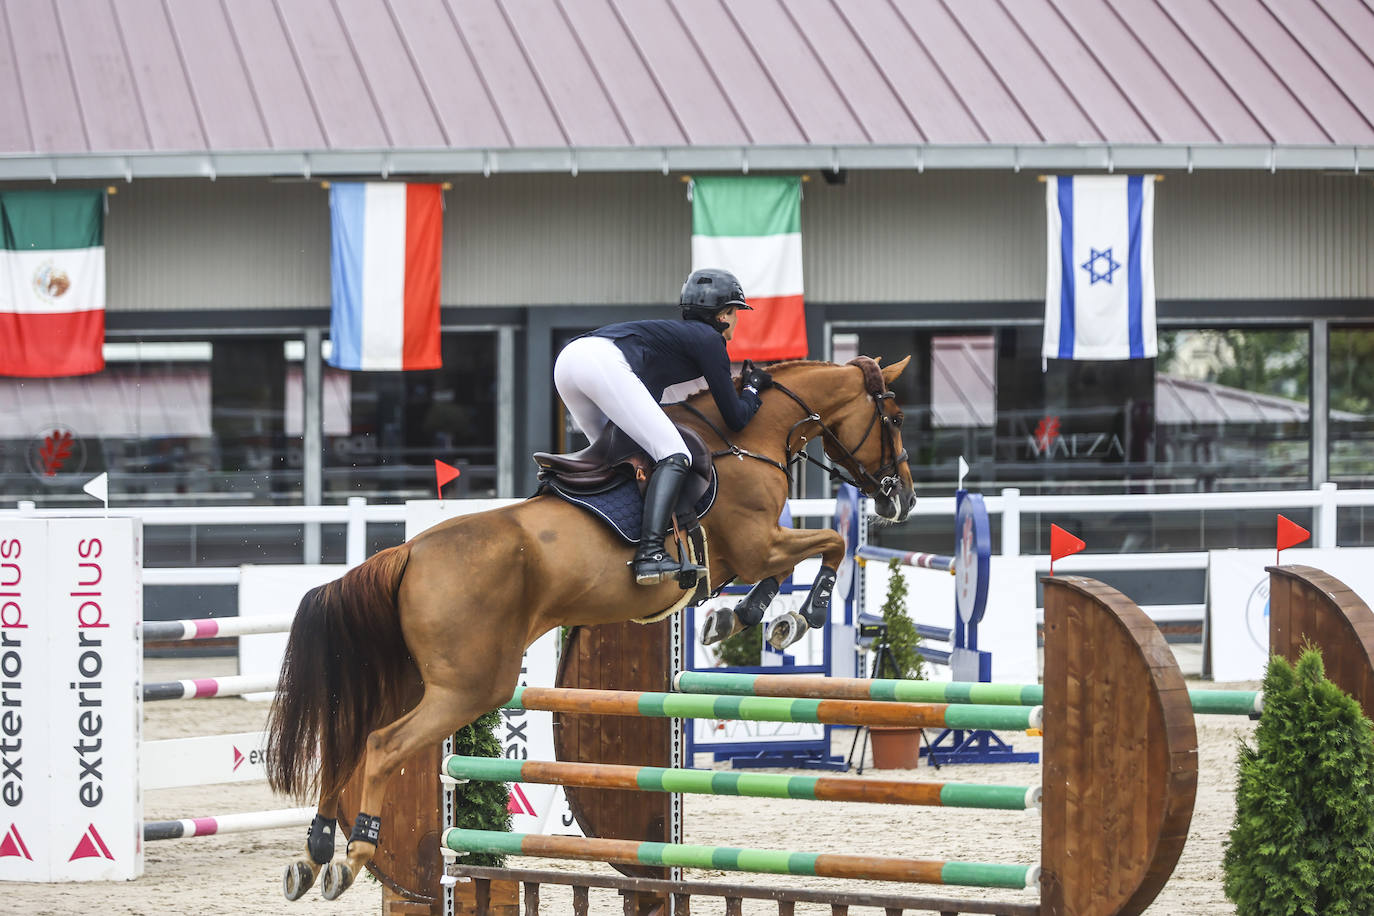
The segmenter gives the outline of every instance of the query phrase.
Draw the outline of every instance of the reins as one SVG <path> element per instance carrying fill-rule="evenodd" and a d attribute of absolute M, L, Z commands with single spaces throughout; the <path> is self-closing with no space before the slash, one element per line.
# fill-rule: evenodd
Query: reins
<path fill-rule="evenodd" d="M 804 460 L 816 465 L 833 478 L 852 485 L 866 493 L 881 492 L 890 493 L 901 485 L 896 466 L 909 458 L 906 450 L 897 451 L 892 428 L 900 425 L 900 418 L 889 417 L 883 409 L 883 401 L 895 398 L 895 393 L 887 389 L 876 361 L 868 357 L 858 357 L 849 364 L 859 366 L 864 373 L 865 387 L 874 405 L 874 414 L 858 444 L 851 449 L 843 443 L 833 429 L 797 394 L 782 384 L 775 382 L 772 387 L 784 394 L 802 408 L 804 416 L 793 424 L 788 431 L 784 446 L 787 459 L 785 463 L 734 444 L 725 431 L 696 407 L 685 402 L 680 405 L 706 424 L 727 447 L 710 453 L 713 460 L 729 456 L 754 459 L 781 470 L 792 481 L 791 466 Z M 805 435 L 795 453 L 793 439 L 802 427 L 813 422 L 818 425 L 823 438 L 829 440 L 844 456 L 839 462 L 839 466 L 823 464 L 805 451 Z M 883 430 L 880 448 L 880 465 L 876 474 L 869 472 L 856 455 L 876 427 Z"/>

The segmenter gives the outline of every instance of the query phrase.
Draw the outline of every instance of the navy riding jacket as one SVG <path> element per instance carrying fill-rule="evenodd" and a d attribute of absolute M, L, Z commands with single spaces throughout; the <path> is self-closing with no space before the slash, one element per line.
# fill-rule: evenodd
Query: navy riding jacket
<path fill-rule="evenodd" d="M 746 425 L 760 406 L 760 397 L 752 391 L 736 392 L 730 370 L 730 362 L 724 337 L 707 323 L 691 320 L 640 320 L 609 325 L 584 335 L 611 339 L 622 352 L 629 365 L 654 398 L 661 401 L 664 390 L 674 385 L 698 379 L 705 381 L 724 420 L 731 430 L 738 431 Z"/>

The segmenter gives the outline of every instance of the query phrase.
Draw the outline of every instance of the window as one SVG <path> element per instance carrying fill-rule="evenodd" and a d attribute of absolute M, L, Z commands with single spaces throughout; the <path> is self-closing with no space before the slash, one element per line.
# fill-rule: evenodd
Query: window
<path fill-rule="evenodd" d="M 434 459 L 442 460 L 459 468 L 462 475 L 444 492 L 454 496 L 495 496 L 496 486 L 496 334 L 488 332 L 444 333 L 442 341 L 443 368 L 430 371 L 392 372 L 348 372 L 324 369 L 325 417 L 324 501 L 339 502 L 351 496 L 363 496 L 373 502 L 435 497 Z"/>
<path fill-rule="evenodd" d="M 289 377 L 282 337 L 236 337 L 211 340 L 140 340 L 106 343 L 106 369 L 94 375 L 51 379 L 0 378 L 0 501 L 30 499 L 42 505 L 88 505 L 81 485 L 101 472 L 109 472 L 112 502 L 143 505 L 187 503 L 210 505 L 301 501 L 301 474 L 287 460 L 293 447 L 299 455 L 300 437 L 289 438 L 284 423 L 287 392 L 300 381 Z"/>

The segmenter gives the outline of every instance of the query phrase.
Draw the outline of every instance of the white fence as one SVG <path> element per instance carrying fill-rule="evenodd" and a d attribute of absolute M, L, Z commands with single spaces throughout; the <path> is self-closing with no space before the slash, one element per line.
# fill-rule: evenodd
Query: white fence
<path fill-rule="evenodd" d="M 1316 490 L 1206 493 L 1091 495 L 1073 496 L 1023 495 L 1016 488 L 985 496 L 989 514 L 1001 516 L 1000 556 L 1021 555 L 1021 517 L 1023 513 L 1062 514 L 1203 512 L 1223 510 L 1276 511 L 1313 509 L 1315 518 L 1312 547 L 1336 547 L 1337 513 L 1340 508 L 1374 506 L 1374 490 L 1340 490 L 1331 482 Z M 367 523 L 404 523 L 405 505 L 371 505 L 357 496 L 341 506 L 173 507 L 116 507 L 110 514 L 139 517 L 145 526 L 345 524 L 346 530 L 345 562 L 350 566 L 365 560 Z M 1056 563 L 1061 572 L 1087 572 L 1132 570 L 1163 571 L 1207 569 L 1208 557 L 1205 551 L 1143 553 L 1084 553 Z M 239 567 L 145 568 L 144 580 L 147 585 L 238 584 Z M 103 509 L 38 509 L 31 503 L 21 502 L 15 510 L 0 510 L 0 517 L 103 517 Z M 1201 620 L 1204 606 L 1200 604 L 1144 606 L 1144 610 L 1158 621 Z M 922 497 L 912 515 L 954 518 L 955 502 L 952 497 Z M 789 500 L 793 516 L 833 514 L 833 499 Z M 520 501 L 513 498 L 463 501 L 475 512 Z M 1048 555 L 1035 555 L 1037 572 L 1049 572 Z"/>

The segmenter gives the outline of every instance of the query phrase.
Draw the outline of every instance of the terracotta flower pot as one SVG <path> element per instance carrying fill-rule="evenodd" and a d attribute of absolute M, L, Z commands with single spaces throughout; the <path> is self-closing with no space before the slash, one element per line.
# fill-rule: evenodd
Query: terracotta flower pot
<path fill-rule="evenodd" d="M 870 727 L 870 734 L 874 769 L 914 769 L 919 765 L 921 732 L 921 728 L 895 727 Z"/>

